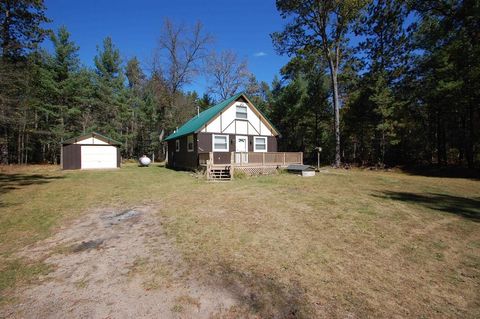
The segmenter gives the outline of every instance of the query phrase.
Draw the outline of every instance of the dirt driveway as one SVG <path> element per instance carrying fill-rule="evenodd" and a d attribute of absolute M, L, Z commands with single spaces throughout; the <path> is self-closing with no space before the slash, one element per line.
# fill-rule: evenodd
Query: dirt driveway
<path fill-rule="evenodd" d="M 13 318 L 213 318 L 234 317 L 239 308 L 234 296 L 219 285 L 202 283 L 189 271 L 162 229 L 162 218 L 157 214 L 159 205 L 144 205 L 123 210 L 99 209 L 65 226 L 54 236 L 22 251 L 21 255 L 34 259 L 44 259 L 54 270 L 37 284 L 16 290 L 15 303 L 0 311 L 0 317 Z"/>

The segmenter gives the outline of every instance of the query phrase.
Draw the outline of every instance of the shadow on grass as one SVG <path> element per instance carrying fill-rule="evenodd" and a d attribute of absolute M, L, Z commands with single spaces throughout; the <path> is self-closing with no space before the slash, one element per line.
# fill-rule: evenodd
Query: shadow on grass
<path fill-rule="evenodd" d="M 415 167 L 402 167 L 402 171 L 408 174 L 412 175 L 416 175 L 428 177 L 455 178 L 462 178 L 476 180 L 480 180 L 480 169 L 471 169 L 459 167 L 449 167 L 427 166 L 417 166 Z"/>
<path fill-rule="evenodd" d="M 311 306 L 308 302 L 308 298 L 305 294 L 305 290 L 297 283 L 281 283 L 269 273 L 261 274 L 254 272 L 241 272 L 228 265 L 221 265 L 221 279 L 225 287 L 234 294 L 241 304 L 246 307 L 252 313 L 264 318 L 287 318 L 292 319 L 307 318 L 311 318 L 313 313 Z"/>
<path fill-rule="evenodd" d="M 63 176 L 47 176 L 39 174 L 6 174 L 0 173 L 0 194 L 2 194 L 31 185 L 36 185 L 49 183 L 51 181 L 64 178 Z"/>
<path fill-rule="evenodd" d="M 396 192 L 386 191 L 379 195 L 373 195 L 376 197 L 386 198 L 406 202 L 422 205 L 428 208 L 453 214 L 472 220 L 476 222 L 480 222 L 480 198 L 469 198 L 443 194 L 432 193 L 424 194 L 420 194 L 404 192 Z"/>

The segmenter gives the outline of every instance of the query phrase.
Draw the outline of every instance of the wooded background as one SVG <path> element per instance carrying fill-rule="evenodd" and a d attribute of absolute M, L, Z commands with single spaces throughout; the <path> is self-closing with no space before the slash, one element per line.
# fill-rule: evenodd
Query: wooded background
<path fill-rule="evenodd" d="M 320 1 L 276 0 L 278 12 L 285 20 L 284 30 L 272 30 L 271 37 L 277 52 L 292 57 L 272 83 L 258 82 L 248 68 L 248 61 L 240 59 L 233 51 L 215 52 L 215 44 L 200 22 L 193 25 L 175 24 L 167 19 L 159 35 L 157 48 L 145 73 L 137 57 L 124 62 L 111 38 L 107 38 L 100 44 L 92 69 L 82 65 L 78 57 L 78 47 L 71 39 L 67 27 L 49 31 L 43 0 L 2 0 L 0 7 L 0 163 L 59 163 L 60 141 L 88 132 L 97 131 L 123 143 L 121 151 L 123 158 L 136 158 L 146 153 L 162 158 L 164 154 L 162 139 L 197 112 L 197 106 L 202 110 L 239 91 L 244 91 L 282 133 L 279 148 L 284 151 L 304 151 L 306 161 L 316 160 L 315 146 L 323 147 L 322 158 L 324 163 L 353 163 L 361 165 L 406 165 L 433 164 L 478 167 L 480 162 L 478 129 L 480 121 L 480 1 L 445 0 L 399 1 L 377 0 Z M 185 87 L 202 74 L 209 82 L 205 95 L 186 91 Z M 40 44 L 45 41 L 52 41 L 54 50 L 48 53 Z M 355 45 L 351 44 L 354 37 L 361 40 Z"/>

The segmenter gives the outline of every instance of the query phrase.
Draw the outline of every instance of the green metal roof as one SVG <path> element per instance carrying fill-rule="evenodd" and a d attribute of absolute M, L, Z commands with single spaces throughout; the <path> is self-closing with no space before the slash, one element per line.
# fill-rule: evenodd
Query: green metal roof
<path fill-rule="evenodd" d="M 194 117 L 188 121 L 173 133 L 168 136 L 165 141 L 171 140 L 182 136 L 196 132 L 198 130 L 216 116 L 220 112 L 229 105 L 244 94 L 241 92 L 218 104 L 207 109 Z"/>

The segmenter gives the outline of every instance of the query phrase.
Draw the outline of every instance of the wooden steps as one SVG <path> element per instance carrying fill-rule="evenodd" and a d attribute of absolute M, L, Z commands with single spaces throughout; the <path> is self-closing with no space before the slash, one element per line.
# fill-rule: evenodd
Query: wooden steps
<path fill-rule="evenodd" d="M 208 165 L 206 170 L 207 176 L 207 180 L 212 181 L 229 181 L 232 179 L 231 166 L 212 166 Z"/>

